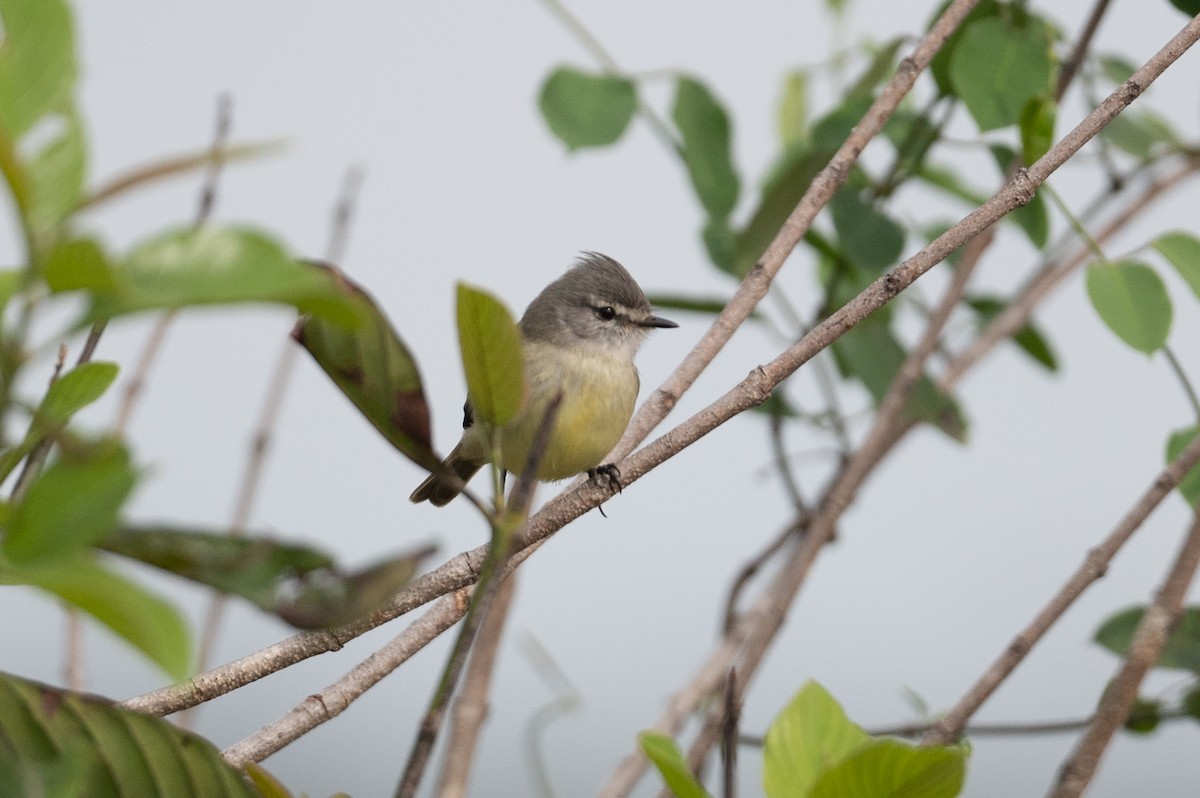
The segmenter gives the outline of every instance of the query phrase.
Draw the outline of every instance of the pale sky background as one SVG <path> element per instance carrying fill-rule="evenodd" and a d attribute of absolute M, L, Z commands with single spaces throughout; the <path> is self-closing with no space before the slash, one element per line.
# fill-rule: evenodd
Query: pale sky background
<path fill-rule="evenodd" d="M 732 293 L 732 282 L 709 267 L 696 233 L 703 219 L 681 167 L 639 121 L 616 149 L 569 156 L 541 122 L 535 100 L 545 74 L 559 63 L 595 64 L 541 3 L 133 2 L 76 4 L 83 65 L 81 101 L 91 139 L 94 180 L 158 157 L 208 146 L 218 94 L 232 94 L 234 139 L 288 138 L 279 156 L 228 168 L 221 180 L 215 219 L 254 223 L 282 237 L 300 255 L 324 253 L 332 205 L 350 165 L 366 170 L 343 267 L 375 294 L 419 359 L 434 410 L 435 441 L 447 450 L 457 436 L 463 385 L 453 334 L 452 287 L 459 278 L 493 289 L 517 312 L 584 248 L 618 257 L 649 292 Z M 1125 512 L 1161 468 L 1167 433 L 1194 420 L 1164 360 L 1131 352 L 1097 321 L 1078 277 L 1064 285 L 1038 315 L 1064 365 L 1049 377 L 1007 345 L 964 383 L 959 397 L 971 421 L 971 443 L 963 447 L 928 429 L 915 433 L 870 481 L 815 570 L 747 698 L 743 728 L 759 732 L 807 679 L 817 679 L 865 726 L 913 720 L 904 690 L 917 691 L 935 712 L 951 705 Z M 496 677 L 494 703 L 471 794 L 481 797 L 533 795 L 524 735 L 531 716 L 553 697 L 515 643 L 517 634 L 535 636 L 578 690 L 581 708 L 556 722 L 543 743 L 558 796 L 591 795 L 711 647 L 730 575 L 789 519 L 785 495 L 769 472 L 765 423 L 748 416 L 733 420 L 607 504 L 608 520 L 592 512 L 559 534 L 527 564 Z M 292 320 L 284 310 L 188 312 L 172 329 L 131 428 L 133 452 L 148 469 L 129 516 L 219 527 L 227 523 L 265 388 Z M 251 526 L 326 547 L 353 565 L 432 539 L 445 557 L 484 542 L 485 530 L 466 504 L 438 511 L 406 501 L 422 474 L 381 440 L 305 357 L 285 403 Z M 773 117 L 784 71 L 824 60 L 834 46 L 830 19 L 816 1 L 743 4 L 574 1 L 571 6 L 626 69 L 681 69 L 701 76 L 732 111 L 744 215 L 777 148 Z M 1088 641 L 1101 618 L 1150 597 L 1186 528 L 1185 503 L 1171 496 L 1114 564 L 980 713 L 978 720 L 1030 721 L 1087 715 L 1118 661 Z M 337 719 L 264 763 L 298 794 L 390 795 L 446 649 L 445 639 L 413 659 Z M 223 748 L 333 681 L 404 627 L 403 620 L 203 708 L 198 729 Z M 1121 736 L 1109 751 L 1091 796 L 1183 795 L 1200 782 L 1195 725 L 1177 722 L 1144 739 Z M 974 741 L 966 796 L 1037 795 L 1046 791 L 1073 737 Z M 52 601 L 9 589 L 1 634 L 0 669 L 59 682 L 62 618 Z M 147 190 L 90 215 L 85 222 L 119 252 L 162 227 L 191 221 L 199 176 Z M 1184 24 L 1184 16 L 1159 1 L 1117 2 L 1101 28 L 1098 47 L 1141 63 Z M 778 342 L 748 328 L 740 332 L 667 420 L 677 424 L 780 351 Z M 90 689 L 122 699 L 161 685 L 162 676 L 104 632 L 89 629 L 86 640 Z M 856 0 L 842 41 L 919 33 L 929 19 L 931 3 Z M 1196 137 L 1196 53 L 1174 67 L 1144 100 Z M 705 329 L 703 319 L 675 313 L 682 329 L 654 334 L 642 352 L 643 395 L 669 372 Z M 216 659 L 226 663 L 290 634 L 282 624 L 240 605 L 230 614 Z M 1171 228 L 1196 226 L 1197 188 L 1174 194 L 1110 251 L 1120 254 Z M 1008 229 L 982 266 L 980 284 L 1011 291 L 1035 257 L 1020 235 Z M 1200 312 L 1184 284 L 1168 276 L 1177 315 L 1171 340 L 1193 379 L 1200 379 Z M 97 354 L 131 368 L 150 325 L 143 319 L 113 325 Z M 794 302 L 812 308 L 811 262 L 802 252 L 779 278 Z M 144 579 L 176 598 L 198 620 L 205 592 L 148 572 Z M 1052 13 L 1073 40 L 1091 3 L 1062 0 Z M 760 795 L 760 759 L 747 748 L 740 759 L 744 796 Z M 1070 198 L 1096 179 L 1078 164 L 1052 180 Z M 106 399 L 83 418 L 96 429 L 111 424 L 116 402 Z M 1081 116 L 1076 93 L 1058 125 L 1060 136 Z M 807 458 L 801 470 L 811 495 L 821 463 Z M 657 82 L 649 101 L 668 109 L 668 83 Z M 1169 673 L 1146 684 L 1152 694 L 1181 682 Z M 917 286 L 930 297 L 943 278 L 936 272 Z M 638 795 L 656 795 L 660 782 L 652 775 Z M 981 168 L 976 186 L 996 179 Z"/>

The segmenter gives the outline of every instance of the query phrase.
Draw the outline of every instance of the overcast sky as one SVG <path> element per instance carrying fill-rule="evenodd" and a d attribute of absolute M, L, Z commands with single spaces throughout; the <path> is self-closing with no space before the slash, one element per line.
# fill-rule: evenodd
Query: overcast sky
<path fill-rule="evenodd" d="M 615 150 L 568 155 L 537 116 L 536 94 L 548 70 L 563 62 L 593 68 L 590 57 L 540 3 L 78 3 L 82 102 L 92 142 L 92 176 L 101 179 L 155 157 L 207 146 L 218 95 L 231 93 L 236 140 L 288 139 L 281 155 L 227 169 L 221 180 L 215 219 L 252 223 L 278 234 L 299 255 L 323 254 L 332 207 L 348 167 L 365 172 L 342 266 L 376 295 L 419 359 L 433 407 L 436 443 L 447 450 L 457 437 L 463 388 L 452 319 L 453 283 L 461 279 L 490 288 L 517 312 L 581 250 L 600 250 L 622 261 L 648 291 L 729 295 L 735 286 L 709 266 L 697 234 L 703 218 L 680 167 L 639 121 Z M 1164 361 L 1131 352 L 1097 321 L 1077 277 L 1064 285 L 1038 315 L 1064 366 L 1050 377 L 1006 346 L 963 384 L 959 399 L 971 421 L 970 443 L 961 447 L 931 429 L 916 432 L 871 479 L 809 581 L 747 699 L 743 727 L 760 731 L 807 678 L 822 682 L 855 720 L 869 726 L 913 719 L 904 691 L 916 691 L 935 712 L 950 706 L 1155 477 L 1167 433 L 1194 420 Z M 531 716 L 554 697 L 514 640 L 535 637 L 578 690 L 580 709 L 556 722 L 544 748 L 560 796 L 591 795 L 711 647 L 730 575 L 789 519 L 787 499 L 770 473 L 762 418 L 735 419 L 606 504 L 608 520 L 592 512 L 559 534 L 524 567 L 473 796 L 532 795 L 524 735 Z M 148 471 L 131 508 L 133 518 L 227 525 L 265 387 L 293 319 L 282 310 L 188 312 L 172 328 L 130 431 L 135 454 Z M 378 438 L 314 366 L 302 359 L 280 419 L 251 527 L 322 545 L 353 565 L 428 540 L 447 556 L 485 541 L 485 531 L 469 506 L 413 507 L 406 498 L 422 474 Z M 731 109 L 745 214 L 776 150 L 773 113 L 786 70 L 823 61 L 837 44 L 822 3 L 578 2 L 571 6 L 627 70 L 681 69 L 701 76 Z M 1118 661 L 1087 641 L 1102 617 L 1149 598 L 1186 527 L 1185 503 L 1171 496 L 1114 565 L 985 707 L 979 719 L 1027 721 L 1087 715 Z M 380 795 L 391 791 L 446 649 L 440 640 L 335 720 L 264 763 L 298 793 Z M 403 628 L 404 620 L 205 707 L 199 729 L 223 748 L 332 681 Z M 1148 738 L 1116 740 L 1091 795 L 1169 794 L 1169 784 L 1200 783 L 1194 727 L 1177 723 Z M 966 795 L 1039 794 L 1050 784 L 1072 737 L 974 741 Z M 90 214 L 86 222 L 118 251 L 167 225 L 186 224 L 194 213 L 199 179 L 168 183 Z M 0 669 L 58 682 L 60 614 L 50 601 L 9 590 L 0 636 L 40 643 L 5 647 Z M 1182 25 L 1185 17 L 1158 1 L 1115 4 L 1099 33 L 1099 47 L 1142 62 Z M 666 422 L 677 424 L 780 351 L 779 342 L 749 328 L 739 333 Z M 104 633 L 90 629 L 86 639 L 90 689 L 122 699 L 161 685 L 162 676 Z M 857 0 L 842 42 L 919 33 L 931 13 L 928 3 Z M 703 319 L 679 315 L 681 329 L 655 332 L 640 355 L 644 397 L 703 333 Z M 1144 100 L 1196 136 L 1196 54 L 1188 54 Z M 282 624 L 240 606 L 232 611 L 216 659 L 227 662 L 290 634 Z M 980 284 L 1011 291 L 1036 257 L 1019 235 L 1007 230 L 981 267 Z M 1166 229 L 1195 226 L 1197 189 L 1175 193 L 1111 251 L 1123 253 Z M 1193 379 L 1200 377 L 1200 313 L 1182 283 L 1168 280 L 1177 306 L 1172 342 Z M 131 368 L 149 327 L 145 319 L 113 325 L 97 355 Z M 802 308 L 814 306 L 810 262 L 804 254 L 791 261 L 780 282 Z M 143 575 L 200 618 L 205 593 L 164 577 Z M 1068 196 L 1096 182 L 1087 166 L 1074 166 L 1051 181 Z M 1054 2 L 1054 17 L 1073 38 L 1090 3 Z M 747 750 L 741 765 L 747 796 L 758 793 L 760 759 Z M 105 400 L 84 418 L 97 429 L 110 424 L 116 404 Z M 827 462 L 800 459 L 810 492 Z M 651 82 L 648 99 L 665 109 L 670 85 Z M 1060 135 L 1082 115 L 1076 98 L 1060 118 Z M 917 286 L 927 297 L 943 282 L 937 271 Z M 1151 692 L 1179 683 L 1170 675 L 1149 680 Z M 638 794 L 656 794 L 656 776 Z"/>

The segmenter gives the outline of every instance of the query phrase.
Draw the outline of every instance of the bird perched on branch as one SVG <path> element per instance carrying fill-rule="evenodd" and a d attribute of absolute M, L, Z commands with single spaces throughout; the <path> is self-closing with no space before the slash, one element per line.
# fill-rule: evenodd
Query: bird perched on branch
<path fill-rule="evenodd" d="M 501 464 L 507 472 L 521 473 L 549 402 L 561 391 L 561 403 L 536 475 L 539 480 L 551 481 L 600 470 L 615 479 L 615 468 L 601 465 L 602 458 L 617 444 L 631 417 L 640 386 L 634 356 L 651 328 L 677 328 L 677 323 L 655 315 L 641 288 L 621 264 L 607 256 L 589 251 L 566 273 L 546 287 L 529 305 L 518 325 L 522 336 L 526 401 L 519 415 L 499 430 Z M 489 448 L 480 424 L 475 424 L 469 398 L 465 407 L 463 437 L 443 463 L 446 470 L 465 482 L 490 461 Z M 422 482 L 409 498 L 416 504 L 427 500 L 442 507 L 460 494 L 460 487 L 435 473 Z"/>

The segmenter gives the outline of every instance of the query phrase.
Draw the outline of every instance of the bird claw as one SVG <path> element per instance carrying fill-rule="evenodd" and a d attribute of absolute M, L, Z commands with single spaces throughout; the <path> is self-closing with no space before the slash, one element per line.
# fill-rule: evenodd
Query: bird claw
<path fill-rule="evenodd" d="M 595 468 L 588 470 L 589 478 L 595 481 L 596 483 L 605 487 L 612 493 L 621 493 L 622 489 L 620 469 L 614 464 L 610 463 L 600 465 Z"/>

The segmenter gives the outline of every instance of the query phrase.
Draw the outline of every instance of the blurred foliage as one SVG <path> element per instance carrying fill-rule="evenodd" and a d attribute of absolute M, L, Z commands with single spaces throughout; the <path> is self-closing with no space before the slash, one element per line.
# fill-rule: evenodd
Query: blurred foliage
<path fill-rule="evenodd" d="M 970 751 L 967 746 L 916 746 L 893 738 L 873 737 L 847 718 L 839 703 L 820 685 L 808 681 L 768 727 L 763 755 L 763 789 L 767 798 L 873 798 L 904 795 L 908 798 L 952 798 L 961 791 L 965 778 L 965 764 Z M 673 740 L 657 732 L 644 732 L 639 737 L 643 751 L 659 771 L 671 791 L 680 798 L 706 798 L 707 793 Z"/>

